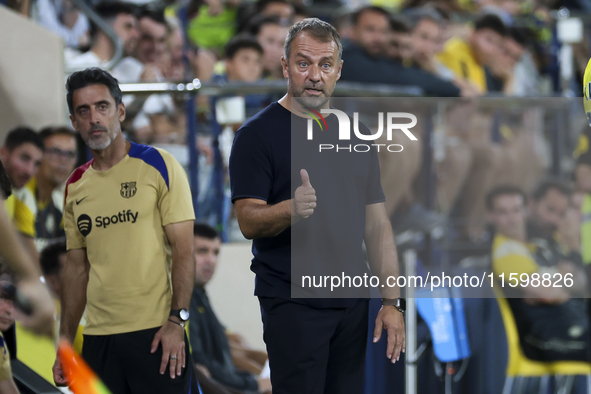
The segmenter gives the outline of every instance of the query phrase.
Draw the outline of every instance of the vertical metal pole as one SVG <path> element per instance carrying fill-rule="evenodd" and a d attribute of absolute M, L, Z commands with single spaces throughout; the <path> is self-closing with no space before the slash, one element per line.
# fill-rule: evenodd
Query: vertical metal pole
<path fill-rule="evenodd" d="M 197 118 L 196 95 L 190 95 L 186 100 L 187 132 L 187 142 L 189 153 L 189 182 L 192 195 L 192 200 L 196 218 L 198 218 L 199 210 L 198 204 L 199 186 L 198 164 L 199 154 L 197 147 Z"/>
<path fill-rule="evenodd" d="M 412 286 L 408 286 L 406 290 L 406 299 L 407 303 L 406 318 L 406 355 L 405 360 L 410 361 L 416 361 L 417 343 L 417 314 L 415 296 L 415 290 Z M 406 362 L 405 367 L 405 390 L 406 394 L 417 394 L 417 367 L 415 362 Z M 404 254 L 405 274 L 407 278 L 416 275 L 416 250 L 409 249 Z"/>
<path fill-rule="evenodd" d="M 212 115 L 211 113 L 212 135 L 212 146 L 214 154 L 214 167 L 211 187 L 214 187 L 215 198 L 214 205 L 213 203 L 217 223 L 215 223 L 216 230 L 225 235 L 225 223 L 223 222 L 224 216 L 224 167 L 219 144 L 219 139 L 222 130 L 221 125 L 217 122 L 216 113 L 216 99 L 214 96 L 211 100 Z"/>
<path fill-rule="evenodd" d="M 187 142 L 189 157 L 189 182 L 191 191 L 195 217 L 199 217 L 198 197 L 199 193 L 199 153 L 197 147 L 197 102 L 196 93 L 185 96 L 185 112 L 187 119 L 186 125 L 187 129 Z M 185 66 L 185 78 L 189 78 L 192 73 L 188 56 L 189 44 L 188 28 L 189 20 L 186 7 L 181 7 L 178 11 L 177 15 L 181 22 L 184 34 L 183 51 L 183 62 Z"/>
<path fill-rule="evenodd" d="M 554 121 L 554 126 L 552 132 L 551 139 L 552 143 L 551 147 L 552 153 L 552 175 L 558 177 L 560 176 L 561 172 L 561 152 L 562 148 L 561 143 L 562 142 L 560 137 L 562 133 L 566 130 L 565 125 L 565 109 L 558 109 Z"/>
<path fill-rule="evenodd" d="M 423 175 L 424 187 L 424 207 L 428 210 L 432 210 L 434 206 L 436 189 L 436 181 L 434 169 L 433 133 L 433 118 L 437 112 L 437 108 L 433 105 L 428 107 L 428 111 L 425 119 L 423 149 L 424 171 Z M 432 266 L 433 261 L 433 243 L 430 232 L 429 234 L 425 234 L 425 255 L 424 253 L 426 266 Z"/>

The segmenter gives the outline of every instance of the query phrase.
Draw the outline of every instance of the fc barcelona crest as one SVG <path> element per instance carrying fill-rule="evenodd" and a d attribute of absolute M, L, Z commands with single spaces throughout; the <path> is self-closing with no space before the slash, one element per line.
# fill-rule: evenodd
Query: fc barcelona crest
<path fill-rule="evenodd" d="M 137 189 L 136 186 L 136 182 L 123 182 L 125 183 L 121 183 L 121 188 L 120 192 L 121 196 L 125 198 L 129 198 L 133 197 L 136 193 Z"/>

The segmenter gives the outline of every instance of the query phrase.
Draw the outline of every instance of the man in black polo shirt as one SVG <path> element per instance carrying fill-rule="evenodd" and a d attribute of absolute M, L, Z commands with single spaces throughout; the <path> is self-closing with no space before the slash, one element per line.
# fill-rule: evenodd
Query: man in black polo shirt
<path fill-rule="evenodd" d="M 331 25 L 314 18 L 298 22 L 291 28 L 285 43 L 285 54 L 282 58 L 283 74 L 288 80 L 288 93 L 246 122 L 237 133 L 230 160 L 230 174 L 232 194 L 240 227 L 246 238 L 253 239 L 253 258 L 251 268 L 256 275 L 255 295 L 259 296 L 274 394 L 293 393 L 361 393 L 363 389 L 364 356 L 367 337 L 368 298 L 292 298 L 292 290 L 305 290 L 297 286 L 300 279 L 293 276 L 292 265 L 311 259 L 311 266 L 321 273 L 344 271 L 350 267 L 357 276 L 365 271 L 361 242 L 365 240 L 372 272 L 385 282 L 386 276 L 398 276 L 398 266 L 393 236 L 383 203 L 384 197 L 379 181 L 379 167 L 376 153 L 351 156 L 344 160 L 339 156 L 322 156 L 311 152 L 307 162 L 301 153 L 294 156 L 294 141 L 306 148 L 305 129 L 298 129 L 307 122 L 304 107 L 318 111 L 329 108 L 328 102 L 342 69 L 342 48 L 338 34 Z M 384 328 L 388 331 L 387 357 L 394 363 L 405 348 L 404 320 L 399 308 L 399 288 L 381 288 L 384 306 L 377 316 L 373 342 L 378 341 Z M 338 130 L 338 123 L 335 115 L 326 115 L 328 130 Z M 329 136 L 318 129 L 315 135 L 322 141 Z M 333 247 L 321 249 L 318 245 L 326 241 Z M 355 261 L 356 267 L 341 263 L 341 257 L 348 262 Z M 302 249 L 293 244 L 294 240 L 305 244 Z"/>

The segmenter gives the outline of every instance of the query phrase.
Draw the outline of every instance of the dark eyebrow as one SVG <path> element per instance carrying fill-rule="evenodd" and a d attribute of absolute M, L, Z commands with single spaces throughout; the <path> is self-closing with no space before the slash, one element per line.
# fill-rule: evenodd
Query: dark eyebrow
<path fill-rule="evenodd" d="M 94 103 L 93 104 L 94 106 L 103 104 L 110 105 L 110 102 L 107 100 L 101 100 Z M 89 108 L 89 105 L 87 104 L 83 104 L 78 106 L 75 108 L 75 111 L 77 111 L 83 108 Z"/>
<path fill-rule="evenodd" d="M 77 111 L 83 108 L 89 108 L 89 105 L 85 104 L 84 104 L 77 106 L 75 109 L 75 111 Z"/>

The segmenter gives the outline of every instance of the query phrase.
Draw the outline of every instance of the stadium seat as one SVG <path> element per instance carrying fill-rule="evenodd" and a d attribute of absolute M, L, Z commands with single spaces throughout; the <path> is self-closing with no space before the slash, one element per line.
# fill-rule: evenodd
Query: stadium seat
<path fill-rule="evenodd" d="M 507 363 L 505 384 L 503 390 L 503 394 L 511 394 L 515 385 L 519 388 L 525 383 L 525 379 L 530 378 L 540 378 L 542 386 L 548 383 L 550 376 L 562 376 L 587 375 L 588 387 L 591 373 L 591 363 L 575 361 L 544 362 L 534 361 L 526 357 L 521 348 L 517 328 L 512 311 L 507 300 L 499 289 L 495 287 L 494 289 L 495 293 L 502 317 L 506 333 L 508 350 L 508 359 Z M 566 384 L 572 384 L 572 379 L 563 381 Z M 541 388 L 539 392 L 545 392 Z"/>

